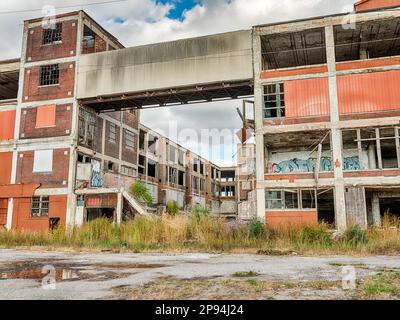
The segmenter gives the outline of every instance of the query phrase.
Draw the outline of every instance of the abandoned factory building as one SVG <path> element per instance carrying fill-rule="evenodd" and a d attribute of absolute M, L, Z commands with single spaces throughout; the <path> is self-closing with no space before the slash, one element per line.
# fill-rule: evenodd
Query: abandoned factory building
<path fill-rule="evenodd" d="M 258 26 L 252 29 L 156 44 L 126 48 L 83 11 L 59 14 L 50 27 L 43 24 L 43 18 L 25 21 L 21 58 L 0 62 L 0 227 L 11 229 L 45 230 L 59 226 L 77 226 L 99 217 L 108 217 L 118 223 L 137 215 L 162 214 L 169 200 L 175 200 L 181 209 L 187 211 L 196 206 L 207 207 L 217 216 L 244 220 L 259 217 L 272 227 L 288 223 L 316 223 L 323 220 L 341 231 L 351 224 L 380 226 L 383 213 L 400 214 L 400 0 L 365 0 L 356 2 L 354 12 Z M 255 98 L 249 102 L 254 111 L 254 119 L 248 119 L 241 113 L 244 132 L 254 131 L 255 144 L 244 142 L 238 146 L 237 166 L 228 168 L 220 167 L 143 125 L 139 115 L 147 108 L 187 104 L 225 99 Z M 153 196 L 153 203 L 144 205 L 130 193 L 130 186 L 140 179 Z"/>

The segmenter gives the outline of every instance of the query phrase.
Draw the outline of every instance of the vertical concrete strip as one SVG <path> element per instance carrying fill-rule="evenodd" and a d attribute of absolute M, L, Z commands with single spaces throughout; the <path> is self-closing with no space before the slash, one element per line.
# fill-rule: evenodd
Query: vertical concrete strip
<path fill-rule="evenodd" d="M 379 197 L 377 193 L 374 193 L 372 197 L 372 217 L 373 221 L 372 222 L 374 227 L 380 227 L 381 225 L 380 203 L 380 201 Z"/>
<path fill-rule="evenodd" d="M 260 74 L 262 70 L 261 38 L 258 34 L 253 31 L 252 37 L 253 39 L 253 56 L 254 74 L 254 78 L 255 122 L 256 148 L 256 179 L 258 180 L 256 193 L 257 203 L 257 218 L 264 220 L 265 218 L 265 190 L 262 186 L 264 179 L 264 170 L 265 165 L 264 152 L 263 118 L 263 87 L 260 80 Z"/>
<path fill-rule="evenodd" d="M 338 92 L 337 87 L 336 66 L 335 47 L 333 26 L 326 26 L 325 29 L 326 53 L 327 59 L 329 86 L 330 110 L 331 125 L 332 129 L 331 134 L 331 138 L 333 158 L 335 185 L 335 190 L 334 194 L 335 206 L 336 226 L 339 231 L 343 231 L 347 228 L 345 197 L 345 187 L 343 173 L 342 139 L 341 131 L 339 128 L 339 115 Z"/>

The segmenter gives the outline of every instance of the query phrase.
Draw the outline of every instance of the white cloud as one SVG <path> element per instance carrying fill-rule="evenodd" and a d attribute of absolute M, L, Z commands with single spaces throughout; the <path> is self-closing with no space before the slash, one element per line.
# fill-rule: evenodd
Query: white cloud
<path fill-rule="evenodd" d="M 122 2 L 104 5 L 59 9 L 58 13 L 79 9 L 83 9 L 115 36 L 126 46 L 131 46 L 171 40 L 209 34 L 249 28 L 254 25 L 303 18 L 349 11 L 355 0 L 206 0 L 201 1 L 193 8 L 185 12 L 183 21 L 167 18 L 171 5 L 165 5 L 149 0 L 130 0 Z M 237 100 L 229 102 L 215 103 L 197 106 L 174 108 L 167 110 L 156 109 L 143 112 L 143 122 L 148 126 L 168 131 L 168 122 L 176 119 L 180 125 L 200 131 L 205 128 L 228 128 L 232 130 L 241 126 L 235 108 L 241 105 Z M 29 10 L 40 8 L 44 5 L 66 6 L 66 2 L 61 0 L 14 0 L 13 2 L 7 1 L 0 1 L 0 59 L 14 58 L 20 56 L 23 24 L 24 20 L 41 16 L 41 11 L 10 14 L 1 14 L 2 11 Z M 230 155 L 222 157 L 217 154 L 212 156 L 214 161 L 229 163 L 233 160 Z M 99 2 L 103 0 L 77 0 L 68 1 L 68 5 Z M 120 19 L 124 23 L 116 23 L 116 18 Z"/>

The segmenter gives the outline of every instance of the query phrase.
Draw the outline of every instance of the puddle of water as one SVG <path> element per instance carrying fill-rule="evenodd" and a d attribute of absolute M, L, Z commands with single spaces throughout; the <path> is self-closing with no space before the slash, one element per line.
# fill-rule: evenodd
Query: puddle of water
<path fill-rule="evenodd" d="M 51 273 L 47 272 L 43 272 L 42 268 L 37 268 L 33 269 L 11 272 L 6 272 L 0 273 L 0 280 L 21 279 L 27 279 L 40 280 L 49 275 L 51 276 Z M 79 279 L 77 273 L 72 270 L 66 269 L 55 269 L 55 273 L 54 275 L 57 282 L 69 280 L 74 279 Z"/>

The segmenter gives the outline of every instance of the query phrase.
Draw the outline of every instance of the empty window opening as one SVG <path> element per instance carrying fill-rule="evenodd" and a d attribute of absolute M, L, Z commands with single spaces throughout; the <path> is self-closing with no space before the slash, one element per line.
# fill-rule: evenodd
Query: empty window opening
<path fill-rule="evenodd" d="M 228 170 L 226 171 L 221 171 L 221 182 L 234 182 L 235 180 L 236 175 L 234 170 Z"/>
<path fill-rule="evenodd" d="M 200 174 L 204 175 L 205 174 L 204 169 L 204 163 L 202 162 L 200 162 Z"/>
<path fill-rule="evenodd" d="M 317 196 L 318 198 L 318 221 L 321 223 L 326 223 L 326 224 L 334 226 L 335 224 L 335 218 L 334 193 L 333 189 L 328 189 L 330 190 L 318 190 Z"/>
<path fill-rule="evenodd" d="M 32 199 L 31 208 L 31 216 L 34 217 L 47 217 L 49 214 L 49 197 L 47 196 L 41 196 L 37 197 L 33 197 Z"/>
<path fill-rule="evenodd" d="M 60 74 L 59 65 L 57 64 L 52 64 L 54 65 L 41 66 L 40 69 L 40 80 L 39 82 L 40 86 L 58 85 L 59 83 L 59 78 Z"/>
<path fill-rule="evenodd" d="M 154 161 L 149 159 L 148 161 L 147 170 L 147 175 L 150 177 L 156 178 L 157 170 L 157 163 Z"/>
<path fill-rule="evenodd" d="M 275 83 L 277 84 L 272 84 L 264 86 L 264 117 L 265 119 L 285 117 L 285 104 L 284 87 L 284 83 Z"/>
<path fill-rule="evenodd" d="M 60 227 L 61 219 L 57 217 L 53 217 L 49 219 L 49 229 L 55 231 L 53 230 L 57 230 Z"/>
<path fill-rule="evenodd" d="M 139 174 L 144 175 L 145 175 L 146 167 L 146 158 L 144 156 L 140 155 L 139 156 L 138 170 Z"/>
<path fill-rule="evenodd" d="M 139 135 L 139 146 L 140 150 L 145 150 L 145 146 L 146 132 L 142 130 L 140 130 Z"/>
<path fill-rule="evenodd" d="M 326 56 L 325 33 L 324 28 L 316 28 L 297 32 L 293 32 L 273 34 L 266 35 L 261 37 L 262 54 L 263 70 L 297 67 L 301 66 L 321 64 L 326 63 Z"/>
<path fill-rule="evenodd" d="M 199 164 L 198 166 L 199 160 L 197 159 L 193 159 L 193 170 L 194 172 L 198 172 L 199 168 Z"/>
<path fill-rule="evenodd" d="M 150 134 L 148 136 L 148 151 L 153 154 L 156 155 L 156 150 L 158 138 Z"/>
<path fill-rule="evenodd" d="M 183 171 L 179 171 L 178 174 L 178 183 L 180 186 L 184 186 L 185 184 L 185 172 Z"/>
<path fill-rule="evenodd" d="M 221 197 L 235 197 L 236 191 L 235 193 L 236 189 L 235 186 L 221 186 Z"/>
<path fill-rule="evenodd" d="M 169 184 L 173 184 L 175 185 L 177 184 L 178 176 L 178 170 L 174 168 L 170 167 L 168 169 L 168 177 Z"/>
<path fill-rule="evenodd" d="M 42 44 L 45 45 L 49 44 L 58 43 L 62 41 L 62 23 L 56 23 L 56 24 L 49 27 L 50 28 L 45 28 L 43 29 L 43 33 Z"/>

